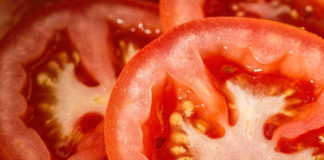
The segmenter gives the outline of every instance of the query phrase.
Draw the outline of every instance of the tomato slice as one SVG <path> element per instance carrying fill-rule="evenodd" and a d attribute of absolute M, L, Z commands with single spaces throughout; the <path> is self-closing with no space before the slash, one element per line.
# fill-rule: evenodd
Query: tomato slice
<path fill-rule="evenodd" d="M 263 20 L 244 18 L 208 18 L 187 23 L 176 28 L 143 48 L 126 66 L 120 75 L 111 94 L 105 119 L 105 131 L 106 150 L 110 160 L 131 159 L 137 160 L 152 159 L 172 159 L 183 160 L 200 159 L 204 160 L 223 159 L 271 159 L 302 160 L 314 158 L 323 158 L 323 145 L 320 136 L 324 134 L 323 107 L 324 97 L 323 92 L 324 78 L 323 74 L 324 60 L 324 40 L 310 33 L 284 24 Z"/>
<path fill-rule="evenodd" d="M 324 2 L 321 0 L 312 0 L 308 1 L 296 0 L 247 0 L 226 0 L 228 1 L 220 0 L 161 0 L 160 7 L 161 18 L 163 30 L 166 31 L 177 25 L 199 18 L 217 16 L 230 16 L 262 18 L 286 23 L 300 27 L 324 37 L 324 15 L 322 11 L 324 8 Z"/>
<path fill-rule="evenodd" d="M 0 121 L 0 159 L 37 159 L 41 160 L 52 159 L 105 159 L 106 157 L 103 141 L 103 132 L 101 123 L 105 112 L 109 95 L 113 85 L 121 69 L 137 51 L 147 43 L 159 35 L 159 22 L 157 4 L 137 1 L 110 1 L 96 0 L 94 1 L 80 1 L 61 3 L 38 10 L 24 19 L 5 36 L 0 45 L 0 77 L 1 85 L 0 102 L 1 106 Z"/>

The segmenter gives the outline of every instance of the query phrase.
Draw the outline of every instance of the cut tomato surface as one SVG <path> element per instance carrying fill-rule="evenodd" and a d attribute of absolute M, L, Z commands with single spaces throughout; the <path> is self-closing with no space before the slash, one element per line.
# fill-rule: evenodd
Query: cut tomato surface
<path fill-rule="evenodd" d="M 0 84 L 1 88 L 0 95 L 0 159 L 16 160 L 31 159 L 36 160 L 59 159 L 106 159 L 103 137 L 103 127 L 102 123 L 111 89 L 121 69 L 137 51 L 147 43 L 158 36 L 160 31 L 158 8 L 156 4 L 140 1 L 112 1 L 97 0 L 93 1 L 76 1 L 57 4 L 39 10 L 28 16 L 10 31 L 2 40 L 0 46 Z"/>
<path fill-rule="evenodd" d="M 110 160 L 140 160 L 150 159 L 203 160 L 226 159 L 230 160 L 247 159 L 255 160 L 259 159 L 270 160 L 274 159 L 289 160 L 323 159 L 323 149 L 324 119 L 323 115 L 324 99 L 323 91 L 324 79 L 324 41 L 318 36 L 291 26 L 271 21 L 245 18 L 209 18 L 207 19 L 194 21 L 181 25 L 144 47 L 126 66 L 120 75 L 111 94 L 105 119 L 105 135 L 106 149 Z"/>
<path fill-rule="evenodd" d="M 323 12 L 324 8 L 324 4 L 323 0 L 311 0 L 309 1 L 295 0 L 228 0 L 160 0 L 160 10 L 163 30 L 165 31 L 171 29 L 175 26 L 191 20 L 207 17 L 218 16 L 226 16 L 249 17 L 268 19 L 286 23 L 300 27 L 324 37 L 324 16 Z"/>

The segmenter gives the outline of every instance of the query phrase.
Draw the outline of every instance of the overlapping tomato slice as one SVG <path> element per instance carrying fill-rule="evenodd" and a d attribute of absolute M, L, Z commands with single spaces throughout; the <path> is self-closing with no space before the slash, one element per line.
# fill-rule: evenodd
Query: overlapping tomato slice
<path fill-rule="evenodd" d="M 155 159 L 198 160 L 204 160 L 227 159 L 231 160 L 246 159 L 254 160 L 259 159 L 268 160 L 277 159 L 294 160 L 323 159 L 323 133 L 324 119 L 323 115 L 324 99 L 323 93 L 324 77 L 324 40 L 310 33 L 291 26 L 269 21 L 244 18 L 209 18 L 188 23 L 181 25 L 142 49 L 127 65 L 121 73 L 111 94 L 105 119 L 105 133 L 106 149 L 110 160 L 130 159 L 137 160 Z"/>
<path fill-rule="evenodd" d="M 159 19 L 156 4 L 139 1 L 110 1 L 96 0 L 92 1 L 68 2 L 54 5 L 35 12 L 18 24 L 10 33 L 5 36 L 0 45 L 0 82 L 1 86 L 0 97 L 0 159 L 33 159 L 37 160 L 56 159 L 107 159 L 104 148 L 103 133 L 103 126 L 102 122 L 110 92 L 121 69 L 137 51 L 147 43 L 159 35 Z"/>
<path fill-rule="evenodd" d="M 164 31 L 171 29 L 175 26 L 191 20 L 197 19 L 205 17 L 222 16 L 250 17 L 268 19 L 286 23 L 300 27 L 324 37 L 324 16 L 323 12 L 324 8 L 324 2 L 321 0 L 312 0 L 308 1 L 296 0 L 160 0 L 160 8 L 162 24 Z"/>

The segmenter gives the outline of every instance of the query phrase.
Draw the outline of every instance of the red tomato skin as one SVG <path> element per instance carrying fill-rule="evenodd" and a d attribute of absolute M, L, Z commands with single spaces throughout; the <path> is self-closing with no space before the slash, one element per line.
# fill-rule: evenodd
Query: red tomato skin
<path fill-rule="evenodd" d="M 324 42 L 320 37 L 305 31 L 283 24 L 266 20 L 260 20 L 245 18 L 207 18 L 186 23 L 177 27 L 161 37 L 155 40 L 144 48 L 129 62 L 121 73 L 114 87 L 109 101 L 105 119 L 105 132 L 106 150 L 110 160 L 145 160 L 149 159 L 143 153 L 143 135 L 141 129 L 141 125 L 146 122 L 149 116 L 152 103 L 152 95 L 151 90 L 153 85 L 164 80 L 166 76 L 170 76 L 179 81 L 193 86 L 195 92 L 200 89 L 195 88 L 194 83 L 199 81 L 208 86 L 209 81 L 204 81 L 205 76 L 205 70 L 200 59 L 215 54 L 220 47 L 233 48 L 233 54 L 229 55 L 222 55 L 251 72 L 255 69 L 261 69 L 263 73 L 279 73 L 289 78 L 308 81 L 313 79 L 316 84 L 316 90 L 321 90 L 324 86 L 324 72 L 319 68 L 324 68 Z M 305 60 L 310 58 L 308 51 L 316 48 L 318 52 L 319 57 L 315 58 L 318 62 L 315 66 L 307 67 Z M 239 56 L 243 54 L 240 47 L 234 48 L 243 43 L 250 44 L 252 49 L 257 52 L 250 51 L 251 57 L 243 58 Z M 280 42 L 276 41 L 273 45 L 266 40 L 265 33 L 276 36 Z M 295 68 L 296 65 L 287 65 L 293 63 L 296 59 L 300 60 L 300 68 Z M 287 42 L 293 39 L 294 42 L 301 42 L 301 45 L 297 46 Z M 289 56 L 289 50 L 298 55 L 297 57 Z M 255 39 L 261 40 L 263 41 L 255 41 Z M 179 57 L 183 58 L 181 60 L 177 59 Z M 323 99 L 322 95 L 319 99 Z"/>

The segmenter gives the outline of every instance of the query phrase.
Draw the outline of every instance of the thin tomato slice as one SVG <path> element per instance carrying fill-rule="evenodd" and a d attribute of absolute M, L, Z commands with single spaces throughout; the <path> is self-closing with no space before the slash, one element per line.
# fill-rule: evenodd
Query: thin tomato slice
<path fill-rule="evenodd" d="M 197 19 L 205 17 L 222 16 L 250 17 L 268 19 L 286 23 L 300 27 L 324 37 L 324 15 L 322 11 L 324 8 L 324 4 L 322 0 L 312 0 L 308 1 L 294 0 L 287 1 L 283 0 L 255 0 L 251 1 L 245 0 L 229 0 L 227 1 L 221 0 L 160 0 L 160 10 L 163 29 L 165 32 L 175 26 L 191 20 Z"/>
<path fill-rule="evenodd" d="M 323 70 L 324 64 L 324 41 L 317 36 L 291 26 L 265 20 L 242 18 L 210 18 L 191 22 L 179 26 L 142 49 L 126 66 L 120 75 L 111 94 L 105 119 L 105 137 L 107 154 L 111 160 L 132 159 L 136 160 L 155 159 L 199 159 L 203 160 L 224 159 L 234 160 L 239 159 L 262 159 L 269 160 L 273 159 L 300 160 L 321 158 L 324 150 L 319 137 L 323 132 L 323 97 L 324 74 Z"/>
<path fill-rule="evenodd" d="M 98 135 L 102 134 L 100 123 L 103 119 L 111 89 L 121 69 L 137 51 L 147 43 L 159 35 L 159 26 L 157 6 L 153 3 L 126 1 L 110 1 L 97 0 L 93 1 L 76 1 L 57 4 L 39 10 L 28 16 L 17 25 L 2 40 L 0 47 L 0 84 L 1 88 L 0 97 L 0 159 L 33 159 L 37 160 L 56 159 L 107 159 L 104 149 L 102 135 L 95 139 Z"/>

